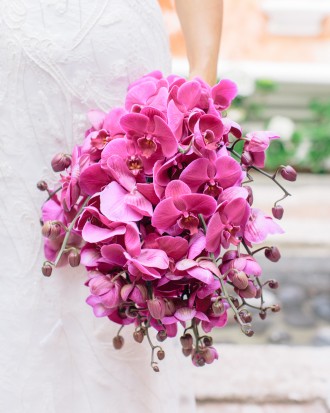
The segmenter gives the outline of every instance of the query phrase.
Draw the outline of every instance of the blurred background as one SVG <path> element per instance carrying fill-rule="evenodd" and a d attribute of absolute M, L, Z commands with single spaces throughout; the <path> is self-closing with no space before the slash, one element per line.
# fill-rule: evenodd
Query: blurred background
<path fill-rule="evenodd" d="M 299 173 L 296 183 L 284 183 L 292 196 L 280 203 L 286 209 L 280 225 L 287 231 L 284 235 L 270 237 L 269 243 L 280 248 L 282 259 L 277 263 L 268 262 L 261 254 L 258 258 L 263 268 L 263 279 L 276 278 L 280 284 L 279 290 L 267 290 L 266 298 L 269 303 L 279 303 L 283 310 L 279 313 L 270 315 L 262 322 L 257 314 L 253 314 L 255 335 L 251 338 L 244 337 L 234 320 L 224 329 L 213 334 L 219 348 L 220 360 L 216 365 L 194 373 L 199 412 L 245 413 L 306 412 L 321 413 L 330 412 L 330 174 L 330 0 L 225 0 L 223 30 L 219 62 L 219 78 L 230 78 L 238 83 L 239 93 L 227 115 L 241 124 L 245 132 L 256 130 L 275 130 L 281 137 L 281 141 L 273 141 L 268 152 L 267 169 L 271 171 L 281 164 L 294 166 Z M 188 71 L 184 42 L 172 0 L 159 0 L 169 32 L 173 59 L 173 72 L 186 76 Z M 282 196 L 269 179 L 254 175 L 255 205 L 271 214 L 273 203 Z M 253 374 L 254 364 L 246 357 L 247 352 L 258 359 L 260 375 Z M 201 377 L 209 383 L 214 381 L 217 385 L 201 386 Z M 245 350 L 240 346 L 249 346 Z"/>

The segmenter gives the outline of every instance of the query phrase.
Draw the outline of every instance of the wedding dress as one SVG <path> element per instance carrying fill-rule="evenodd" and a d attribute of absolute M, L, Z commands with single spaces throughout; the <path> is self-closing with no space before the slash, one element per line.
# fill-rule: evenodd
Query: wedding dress
<path fill-rule="evenodd" d="M 36 189 L 36 182 L 41 179 L 55 183 L 55 177 L 50 170 L 50 162 L 53 155 L 60 151 L 70 151 L 75 143 L 82 141 L 84 130 L 89 127 L 85 114 L 91 107 L 107 111 L 111 107 L 122 104 L 127 85 L 143 74 L 155 69 L 169 71 L 168 45 L 157 0 L 0 0 L 0 251 L 1 257 L 0 288 L 0 411 L 8 413 L 24 413 L 175 412 L 194 411 L 193 397 L 189 393 L 189 379 L 182 373 L 190 362 L 181 356 L 179 345 L 165 342 L 166 359 L 160 364 L 161 373 L 154 373 L 150 366 L 150 348 L 133 342 L 131 330 L 124 328 L 125 346 L 121 351 L 113 350 L 112 339 L 119 328 L 107 319 L 96 319 L 85 300 L 89 293 L 84 284 L 87 276 L 82 268 L 56 269 L 50 278 L 43 277 L 40 270 L 43 259 L 39 220 L 40 206 L 47 196 Z"/>

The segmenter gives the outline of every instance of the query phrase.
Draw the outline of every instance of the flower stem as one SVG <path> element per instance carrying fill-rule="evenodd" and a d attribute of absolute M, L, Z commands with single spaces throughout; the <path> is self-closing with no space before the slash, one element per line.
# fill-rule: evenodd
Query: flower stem
<path fill-rule="evenodd" d="M 75 224 L 81 213 L 87 204 L 89 200 L 92 197 L 87 197 L 83 204 L 70 224 L 68 228 L 65 236 L 60 250 L 58 254 L 54 263 L 55 268 L 58 264 L 66 248 L 70 234 Z"/>

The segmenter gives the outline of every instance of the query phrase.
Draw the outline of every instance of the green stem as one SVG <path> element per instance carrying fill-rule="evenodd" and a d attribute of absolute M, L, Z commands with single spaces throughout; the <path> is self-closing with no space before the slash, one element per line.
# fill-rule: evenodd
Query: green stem
<path fill-rule="evenodd" d="M 55 268 L 58 264 L 66 248 L 67 243 L 71 232 L 77 220 L 80 216 L 81 213 L 87 204 L 89 200 L 92 197 L 87 197 L 83 204 L 70 224 L 68 228 L 65 236 L 60 250 L 58 254 L 54 263 Z"/>

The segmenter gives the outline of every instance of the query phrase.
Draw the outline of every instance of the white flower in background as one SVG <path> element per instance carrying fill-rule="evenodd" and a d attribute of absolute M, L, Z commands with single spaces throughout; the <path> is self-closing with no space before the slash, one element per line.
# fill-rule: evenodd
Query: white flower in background
<path fill-rule="evenodd" d="M 298 146 L 294 156 L 295 162 L 299 162 L 305 160 L 308 156 L 308 154 L 310 150 L 311 144 L 309 140 L 308 139 L 304 139 Z"/>

